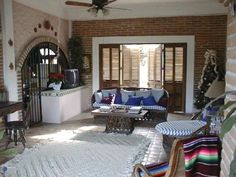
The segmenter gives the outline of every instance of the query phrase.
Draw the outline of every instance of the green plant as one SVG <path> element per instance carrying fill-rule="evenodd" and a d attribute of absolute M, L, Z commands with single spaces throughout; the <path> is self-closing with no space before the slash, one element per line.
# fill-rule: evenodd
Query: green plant
<path fill-rule="evenodd" d="M 84 50 L 82 44 L 81 38 L 76 36 L 72 37 L 71 37 L 68 42 L 69 58 L 70 67 L 74 69 L 78 69 L 79 73 L 79 85 L 84 85 L 83 75 L 84 71 L 83 67 L 84 63 L 83 58 Z"/>
<path fill-rule="evenodd" d="M 59 73 L 50 73 L 49 75 L 49 79 L 50 83 L 53 83 L 58 84 L 63 81 L 64 77 L 64 75 Z"/>
<path fill-rule="evenodd" d="M 219 112 L 219 116 L 224 117 L 225 117 L 223 122 L 222 123 L 221 127 L 220 138 L 223 139 L 224 135 L 229 131 L 230 131 L 232 127 L 236 124 L 236 114 L 234 114 L 236 110 L 236 101 L 228 101 L 227 103 L 222 106 L 221 107 Z M 226 109 L 230 109 L 227 113 L 226 115 L 225 113 Z"/>

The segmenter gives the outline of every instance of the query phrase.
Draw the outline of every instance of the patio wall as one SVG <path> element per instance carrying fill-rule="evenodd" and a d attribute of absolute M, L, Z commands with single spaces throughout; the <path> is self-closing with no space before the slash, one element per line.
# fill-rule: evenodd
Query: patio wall
<path fill-rule="evenodd" d="M 17 71 L 17 81 L 18 81 L 17 85 L 18 99 L 22 101 L 22 94 L 21 71 L 21 67 L 23 66 L 24 60 L 31 49 L 40 42 L 52 42 L 57 44 L 59 39 L 60 46 L 67 57 L 67 44 L 69 36 L 69 24 L 68 20 L 60 19 L 59 18 L 29 7 L 28 7 L 14 1 L 13 6 L 14 41 L 16 61 Z M 49 21 L 51 25 L 50 29 L 45 28 L 44 25 L 45 20 Z M 58 24 L 60 23 L 60 29 Z"/>
<path fill-rule="evenodd" d="M 205 59 L 203 55 L 207 49 L 213 49 L 217 50 L 218 54 L 218 63 L 224 63 L 225 59 L 226 34 L 227 18 L 226 16 L 191 16 L 187 17 L 174 17 L 152 18 L 129 19 L 115 20 L 108 20 L 86 21 L 73 21 L 72 26 L 72 36 L 81 36 L 85 47 L 86 53 L 92 53 L 92 37 L 113 36 L 145 36 L 180 35 L 195 35 L 195 42 L 196 46 L 195 51 L 195 62 L 194 85 L 194 90 L 197 91 L 197 85 L 200 79 L 202 70 L 204 63 Z M 91 83 L 91 75 L 86 75 L 86 83 Z"/>
<path fill-rule="evenodd" d="M 232 17 L 231 15 L 228 16 L 227 33 L 227 49 L 226 74 L 226 89 L 227 91 L 232 90 L 236 90 L 236 16 Z M 232 160 L 236 147 L 236 142 L 235 138 L 236 132 L 236 125 L 234 125 L 232 129 L 225 136 L 223 140 L 222 160 L 221 165 L 221 177 L 228 177 L 229 175 L 230 164 Z M 236 97 L 231 97 L 227 99 L 236 100 Z"/>
<path fill-rule="evenodd" d="M 67 48 L 67 43 L 69 36 L 69 24 L 68 20 L 66 20 L 60 19 L 60 32 L 58 29 L 58 25 L 59 21 L 58 17 L 53 16 L 35 9 L 30 8 L 16 2 L 13 3 L 14 36 L 14 40 L 15 52 L 16 60 L 18 60 L 21 54 L 32 40 L 38 37 L 45 36 L 51 37 L 57 40 L 58 36 L 54 36 L 56 31 L 58 35 L 59 33 L 59 38 L 60 42 L 64 48 Z M 45 20 L 46 20 L 50 21 L 51 25 L 52 27 L 53 25 L 53 30 L 44 28 L 43 24 Z M 34 31 L 35 27 L 37 30 L 37 32 Z M 41 28 L 40 29 L 39 24 L 41 24 Z"/>
<path fill-rule="evenodd" d="M 0 18 L 0 89 L 3 89 L 4 88 L 4 84 L 3 69 L 3 53 L 2 38 L 2 31 L 1 16 Z"/>

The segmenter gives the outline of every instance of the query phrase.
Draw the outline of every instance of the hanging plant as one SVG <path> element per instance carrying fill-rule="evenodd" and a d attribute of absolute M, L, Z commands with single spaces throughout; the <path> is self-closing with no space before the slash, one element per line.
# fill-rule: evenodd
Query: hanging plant
<path fill-rule="evenodd" d="M 69 60 L 70 67 L 73 69 L 78 69 L 79 73 L 79 85 L 84 85 L 83 74 L 84 74 L 83 65 L 84 64 L 83 60 L 83 56 L 84 50 L 82 44 L 81 38 L 80 37 L 74 36 L 75 37 L 71 37 L 68 42 Z"/>

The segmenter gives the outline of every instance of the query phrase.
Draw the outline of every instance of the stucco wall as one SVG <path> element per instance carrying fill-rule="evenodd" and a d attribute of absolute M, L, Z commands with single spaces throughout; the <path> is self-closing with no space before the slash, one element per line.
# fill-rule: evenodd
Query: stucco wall
<path fill-rule="evenodd" d="M 35 9 L 30 8 L 16 2 L 14 2 L 13 5 L 13 9 L 14 31 L 14 41 L 15 51 L 16 61 L 18 60 L 21 54 L 30 42 L 34 39 L 41 36 L 48 36 L 56 39 L 57 40 L 59 39 L 60 42 L 65 49 L 67 48 L 67 44 L 69 36 L 69 23 L 67 20 L 59 19 L 56 17 L 42 12 Z M 45 20 L 48 20 L 53 28 L 54 29 L 46 29 L 43 24 Z M 55 36 L 55 32 L 57 32 L 58 36 Z M 58 28 L 58 24 L 60 24 L 60 28 Z M 37 28 L 37 32 L 33 31 Z"/>
<path fill-rule="evenodd" d="M 2 38 L 2 28 L 1 17 L 1 13 L 0 15 L 0 89 L 4 88 L 4 79 L 3 74 L 4 76 L 3 71 L 3 53 Z"/>

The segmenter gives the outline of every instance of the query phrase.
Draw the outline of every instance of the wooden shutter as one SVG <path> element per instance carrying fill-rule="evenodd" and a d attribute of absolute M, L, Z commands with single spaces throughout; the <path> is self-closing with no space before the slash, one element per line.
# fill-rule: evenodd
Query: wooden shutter
<path fill-rule="evenodd" d="M 123 46 L 122 49 L 122 55 L 123 53 L 122 61 L 123 65 L 122 69 L 123 77 L 123 86 L 129 86 L 138 87 L 139 85 L 139 70 L 140 56 L 140 52 L 139 48 L 129 48 L 125 46 Z"/>
<path fill-rule="evenodd" d="M 154 88 L 160 88 L 162 84 L 161 83 L 162 72 L 161 74 L 162 66 L 161 62 L 161 45 L 160 45 L 156 48 L 151 48 L 149 49 L 148 64 L 149 71 L 148 86 Z"/>
<path fill-rule="evenodd" d="M 120 86 L 120 73 L 119 75 L 120 67 L 120 45 L 112 45 L 114 44 L 108 45 L 100 45 L 100 67 L 101 65 L 100 71 L 103 71 L 101 72 L 100 73 L 100 87 L 102 88 L 109 87 L 113 87 Z"/>

